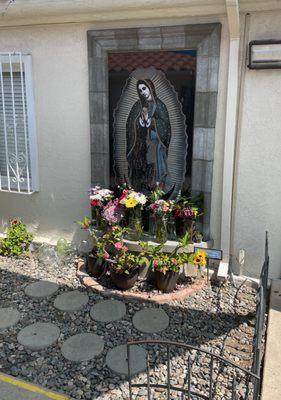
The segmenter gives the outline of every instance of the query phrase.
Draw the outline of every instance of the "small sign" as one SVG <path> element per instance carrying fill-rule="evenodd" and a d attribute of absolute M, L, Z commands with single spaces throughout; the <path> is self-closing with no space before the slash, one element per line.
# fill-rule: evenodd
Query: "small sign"
<path fill-rule="evenodd" d="M 222 260 L 223 256 L 223 254 L 222 250 L 215 249 L 211 249 L 199 247 L 194 246 L 194 251 L 195 253 L 199 251 L 205 251 L 207 254 L 207 258 L 209 259 L 218 260 Z"/>

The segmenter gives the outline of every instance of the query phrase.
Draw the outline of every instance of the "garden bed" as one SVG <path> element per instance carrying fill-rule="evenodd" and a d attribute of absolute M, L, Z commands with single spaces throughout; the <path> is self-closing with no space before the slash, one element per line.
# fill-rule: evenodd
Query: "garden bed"
<path fill-rule="evenodd" d="M 105 275 L 98 279 L 95 278 L 89 275 L 86 269 L 85 261 L 79 260 L 77 263 L 77 276 L 83 285 L 104 296 L 120 298 L 131 300 L 145 301 L 158 304 L 167 303 L 174 300 L 179 301 L 183 300 L 201 290 L 206 284 L 206 279 L 204 278 L 197 279 L 186 277 L 180 279 L 174 291 L 170 293 L 162 293 L 154 288 L 156 287 L 144 279 L 136 281 L 138 282 L 133 288 L 126 291 L 120 291 L 112 284 L 108 275 Z"/>

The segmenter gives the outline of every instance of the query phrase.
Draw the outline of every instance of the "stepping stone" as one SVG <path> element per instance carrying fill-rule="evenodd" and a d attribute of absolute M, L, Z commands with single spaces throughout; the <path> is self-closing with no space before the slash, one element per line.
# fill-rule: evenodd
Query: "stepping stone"
<path fill-rule="evenodd" d="M 168 327 L 169 323 L 169 317 L 163 309 L 159 308 L 147 308 L 137 312 L 136 313 L 133 318 L 133 324 L 136 329 L 142 332 L 149 333 L 155 333 L 160 332 L 164 330 Z"/>
<path fill-rule="evenodd" d="M 8 328 L 14 325 L 18 322 L 20 318 L 20 314 L 17 310 L 10 307 L 8 308 L 0 308 L 0 330 Z"/>
<path fill-rule="evenodd" d="M 123 375 L 128 375 L 127 347 L 126 345 L 120 345 L 108 351 L 106 358 L 106 364 L 110 370 L 118 374 Z M 131 376 L 145 370 L 146 366 L 146 354 L 147 354 L 146 350 L 139 346 L 135 345 L 130 345 L 130 356 Z"/>
<path fill-rule="evenodd" d="M 54 302 L 54 307 L 62 311 L 68 311 L 68 312 L 80 310 L 84 306 L 88 303 L 89 298 L 88 295 L 81 292 L 77 290 L 73 291 L 71 291 L 63 293 L 57 296 Z"/>
<path fill-rule="evenodd" d="M 52 295 L 58 291 L 59 287 L 56 283 L 48 281 L 39 281 L 28 285 L 24 290 L 26 295 L 33 298 L 42 298 L 47 297 Z"/>
<path fill-rule="evenodd" d="M 100 336 L 90 333 L 81 333 L 83 334 L 78 334 L 71 337 L 64 342 L 62 346 L 61 351 L 63 355 L 67 360 L 79 362 L 89 360 L 98 355 L 101 354 L 104 348 L 104 342 Z"/>
<path fill-rule="evenodd" d="M 97 321 L 106 323 L 116 321 L 121 319 L 125 316 L 126 312 L 126 307 L 124 303 L 120 301 L 116 300 L 106 300 L 100 302 L 96 304 L 91 308 L 90 313 L 91 318 Z"/>
<path fill-rule="evenodd" d="M 18 342 L 25 347 L 32 350 L 39 350 L 47 347 L 53 344 L 58 340 L 60 333 L 59 328 L 55 325 L 51 323 L 35 323 L 24 328 L 18 333 L 17 338 Z"/>

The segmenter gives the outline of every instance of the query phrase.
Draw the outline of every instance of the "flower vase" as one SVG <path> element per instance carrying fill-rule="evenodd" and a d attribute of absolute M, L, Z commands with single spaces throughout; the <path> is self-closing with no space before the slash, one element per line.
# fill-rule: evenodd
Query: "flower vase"
<path fill-rule="evenodd" d="M 151 211 L 149 214 L 149 230 L 148 232 L 150 237 L 154 237 L 155 235 L 155 223 L 156 225 L 155 221 L 156 217 L 155 219 L 155 213 L 154 215 Z"/>
<path fill-rule="evenodd" d="M 176 232 L 178 237 L 181 238 L 188 232 L 189 234 L 189 239 L 192 240 L 193 236 L 194 227 L 195 223 L 194 220 L 193 220 L 189 218 L 178 218 L 176 226 Z"/>
<path fill-rule="evenodd" d="M 104 220 L 101 215 L 101 209 L 100 209 L 96 207 L 92 210 L 93 219 L 95 222 L 95 229 L 99 230 L 100 231 L 104 230 L 106 225 Z"/>
<path fill-rule="evenodd" d="M 156 216 L 155 223 L 155 232 L 156 242 L 161 243 L 165 243 L 167 240 L 167 217 L 165 216 Z"/>
<path fill-rule="evenodd" d="M 175 241 L 177 240 L 176 230 L 176 226 L 174 216 L 170 215 L 168 218 L 167 225 L 167 236 L 168 240 Z"/>
<path fill-rule="evenodd" d="M 127 229 L 127 233 L 126 235 L 127 239 L 134 241 L 139 241 L 143 233 L 142 218 L 142 213 L 140 208 L 134 208 L 129 211 L 129 221 Z"/>

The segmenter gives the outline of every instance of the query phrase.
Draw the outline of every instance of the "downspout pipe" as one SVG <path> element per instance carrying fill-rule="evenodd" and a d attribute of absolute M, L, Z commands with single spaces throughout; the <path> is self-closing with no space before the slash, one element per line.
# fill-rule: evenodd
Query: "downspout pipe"
<path fill-rule="evenodd" d="M 226 112 L 225 133 L 224 155 L 223 176 L 222 201 L 221 228 L 221 247 L 223 251 L 223 259 L 220 263 L 218 273 L 218 279 L 225 279 L 228 274 L 230 258 L 231 238 L 232 202 L 233 194 L 234 172 L 235 149 L 237 125 L 239 88 L 239 58 L 240 36 L 239 5 L 238 0 L 225 0 L 227 14 L 230 39 L 229 46 L 228 84 L 227 91 Z"/>

